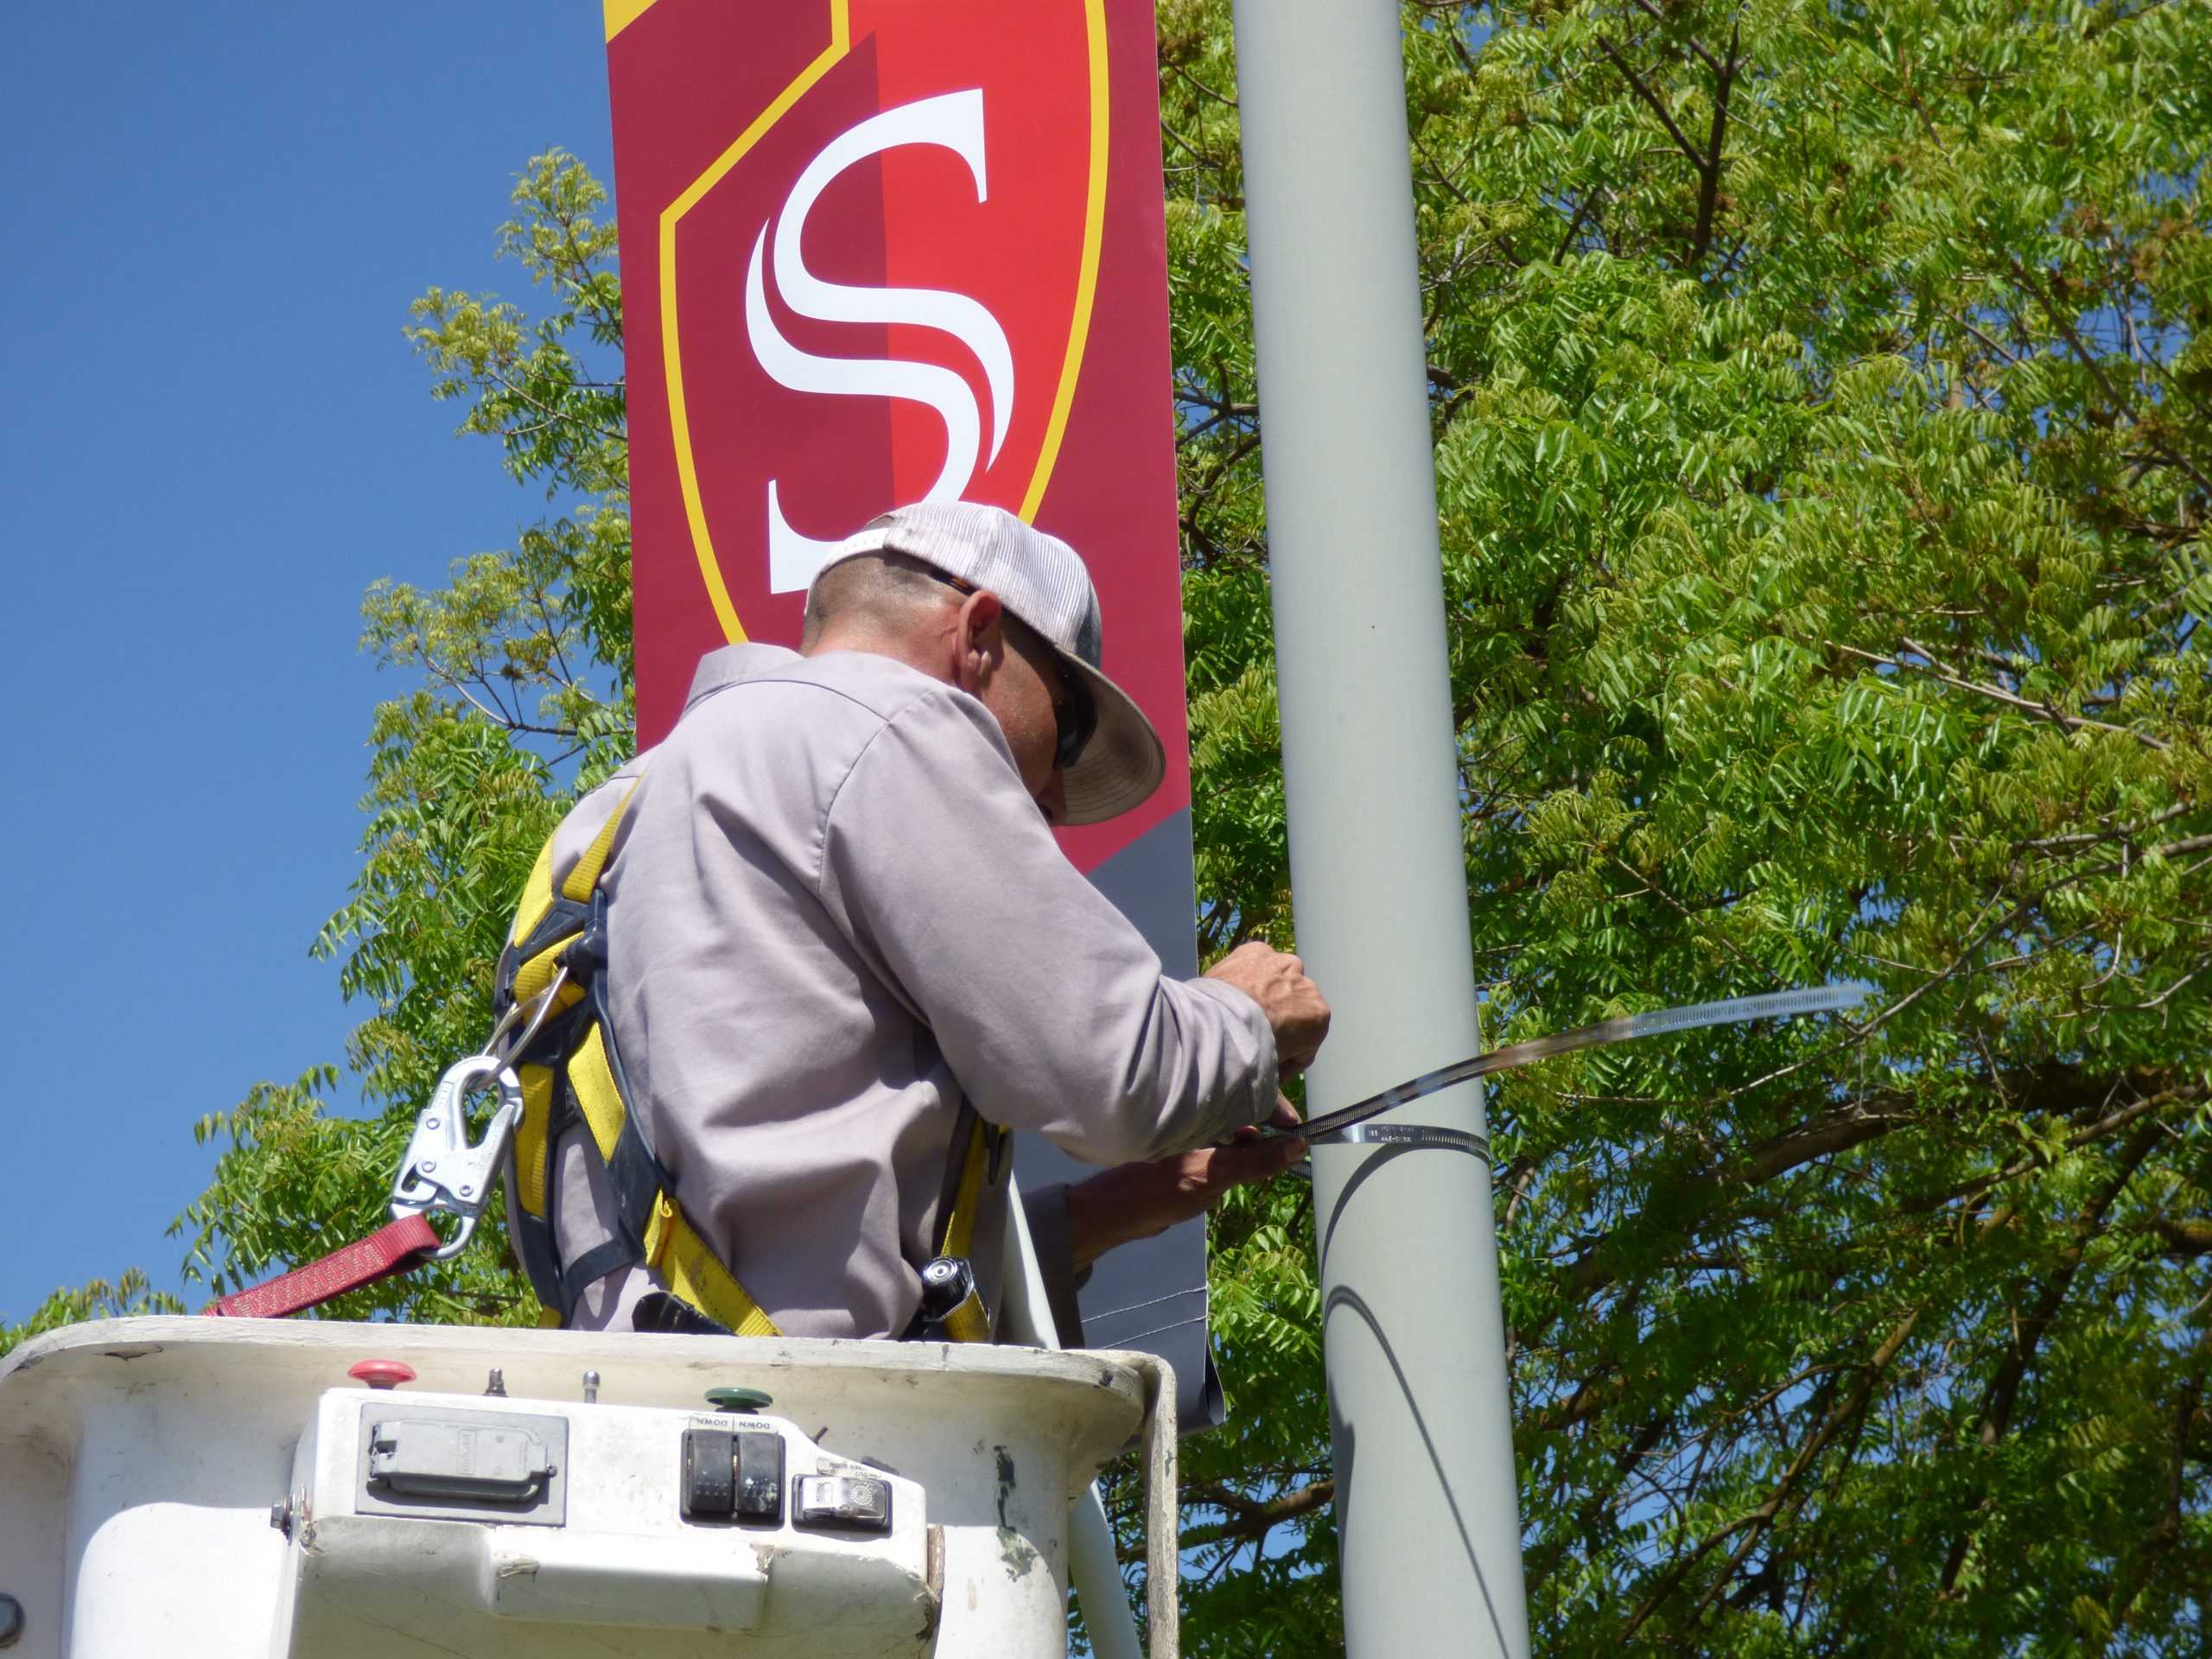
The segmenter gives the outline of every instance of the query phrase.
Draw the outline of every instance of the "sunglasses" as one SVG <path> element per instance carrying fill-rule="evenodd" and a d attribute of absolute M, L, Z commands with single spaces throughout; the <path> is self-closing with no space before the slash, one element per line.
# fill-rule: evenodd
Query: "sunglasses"
<path fill-rule="evenodd" d="M 1073 768 L 1096 731 L 1097 715 L 1095 702 L 1078 677 L 1071 671 L 1054 652 L 1052 661 L 1062 691 L 1052 705 L 1056 728 L 1055 767 L 1064 772 Z M 972 582 L 931 569 L 926 574 L 964 595 L 980 591 Z"/>
<path fill-rule="evenodd" d="M 1055 660 L 1065 696 L 1053 705 L 1057 734 L 1055 763 L 1063 772 L 1074 767 L 1096 730 L 1097 715 L 1095 702 L 1081 679 Z"/>

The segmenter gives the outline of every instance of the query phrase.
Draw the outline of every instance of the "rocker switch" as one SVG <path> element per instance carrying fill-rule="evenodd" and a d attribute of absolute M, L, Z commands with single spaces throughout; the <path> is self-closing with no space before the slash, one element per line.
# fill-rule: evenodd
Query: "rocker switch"
<path fill-rule="evenodd" d="M 785 1464 L 784 1440 L 774 1432 L 739 1430 L 735 1435 L 735 1516 L 741 1522 L 769 1526 L 779 1525 L 782 1516 Z"/>
<path fill-rule="evenodd" d="M 686 1431 L 683 1441 L 681 1511 L 685 1519 L 694 1521 L 735 1521 L 749 1525 L 778 1526 L 782 1520 L 785 1459 L 783 1440 L 774 1431 L 693 1428 Z"/>

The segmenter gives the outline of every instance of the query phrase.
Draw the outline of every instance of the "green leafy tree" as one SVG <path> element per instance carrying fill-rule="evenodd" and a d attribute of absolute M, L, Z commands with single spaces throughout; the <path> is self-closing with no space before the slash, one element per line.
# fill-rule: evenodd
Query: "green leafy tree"
<path fill-rule="evenodd" d="M 2208 1084 L 2208 607 L 2211 261 L 2202 233 L 2212 21 L 2204 5 L 1764 4 L 1604 0 L 1598 3 L 1406 8 L 1408 96 L 1475 940 L 1496 1040 L 1669 1002 L 1855 977 L 1881 991 L 1858 1022 L 1706 1034 L 1581 1057 L 1511 1078 L 1491 1096 L 1531 1606 L 1541 1651 L 2199 1651 L 2212 1567 Z M 1227 5 L 1196 0 L 1160 9 L 1202 900 L 1213 942 L 1289 925 Z M 1279 1191 L 1236 1203 L 1217 1229 L 1227 1342 L 1268 1407 L 1191 1449 L 1198 1652 L 1325 1651 L 1336 1640 L 1305 1195 Z"/>
<path fill-rule="evenodd" d="M 60 1327 L 92 1319 L 182 1313 L 184 1306 L 173 1295 L 153 1289 L 142 1269 L 128 1268 L 114 1282 L 96 1279 L 76 1289 L 56 1289 L 22 1322 L 0 1324 L 0 1357 L 28 1339 Z"/>

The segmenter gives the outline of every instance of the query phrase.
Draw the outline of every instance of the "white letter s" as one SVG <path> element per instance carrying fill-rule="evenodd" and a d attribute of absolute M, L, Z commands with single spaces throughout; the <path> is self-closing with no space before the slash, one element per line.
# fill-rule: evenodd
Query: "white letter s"
<path fill-rule="evenodd" d="M 814 321 L 925 326 L 951 335 L 968 347 L 983 371 L 993 405 L 990 459 L 995 461 L 1007 431 L 1014 391 L 1012 354 L 1005 334 L 987 308 L 969 296 L 938 289 L 845 285 L 824 282 L 808 270 L 800 249 L 805 219 L 835 177 L 860 160 L 905 144 L 933 144 L 951 149 L 967 162 L 980 202 L 988 201 L 980 88 L 912 102 L 868 118 L 831 142 L 803 172 L 784 204 L 774 230 L 773 270 L 777 289 L 794 313 Z M 897 359 L 823 357 L 795 348 L 779 331 L 768 307 L 762 273 L 769 228 L 765 224 L 753 248 L 746 283 L 746 318 L 753 348 L 764 370 L 782 386 L 798 391 L 899 398 L 925 404 L 938 414 L 947 430 L 944 466 L 924 500 L 957 500 L 975 475 L 982 442 L 976 399 L 960 374 L 938 365 Z M 837 543 L 804 537 L 791 526 L 783 513 L 778 482 L 768 484 L 770 587 L 774 593 L 803 589 Z"/>

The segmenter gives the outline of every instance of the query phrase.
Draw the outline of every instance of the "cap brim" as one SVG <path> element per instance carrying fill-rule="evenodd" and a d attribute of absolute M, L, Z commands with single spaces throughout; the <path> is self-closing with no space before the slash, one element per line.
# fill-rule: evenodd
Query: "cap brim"
<path fill-rule="evenodd" d="M 1064 822 L 1071 826 L 1101 823 L 1143 804 L 1159 787 L 1166 774 L 1165 747 L 1151 722 L 1136 702 L 1105 675 L 1073 655 L 1053 647 L 1064 665 L 1081 677 L 1098 715 L 1096 728 L 1075 765 L 1063 772 L 1066 811 Z"/>

